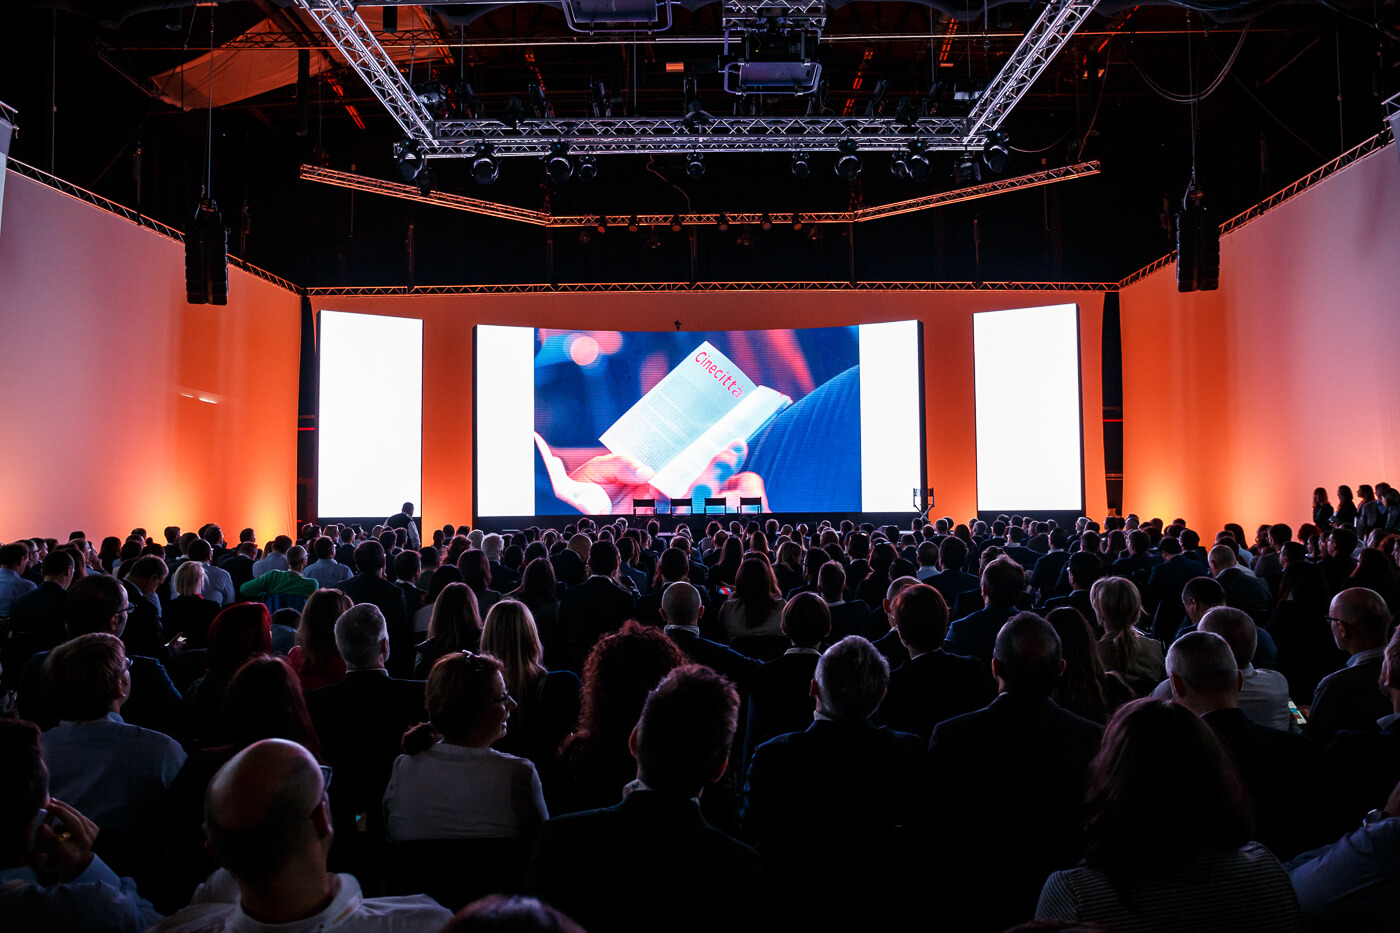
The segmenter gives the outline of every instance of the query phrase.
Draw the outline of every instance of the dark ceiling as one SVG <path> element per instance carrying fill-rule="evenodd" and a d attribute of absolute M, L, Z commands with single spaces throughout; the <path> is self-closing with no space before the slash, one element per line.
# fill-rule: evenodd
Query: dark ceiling
<path fill-rule="evenodd" d="M 340 61 L 311 81 L 303 136 L 295 83 L 213 109 L 213 193 L 232 229 L 231 250 L 258 265 L 305 285 L 458 284 L 564 281 L 846 280 L 877 281 L 1115 281 L 1172 248 L 1165 216 L 1178 207 L 1193 164 L 1188 105 L 1164 97 L 1213 88 L 1198 108 L 1197 178 L 1222 221 L 1381 129 L 1381 101 L 1400 90 L 1400 5 L 1385 2 L 1204 4 L 1102 5 L 1003 124 L 1016 150 L 1006 176 L 1099 159 L 1102 175 L 857 225 L 853 251 L 845 228 L 702 231 L 681 234 L 611 231 L 583 242 L 578 232 L 540 228 L 298 180 L 304 162 L 395 179 L 390 147 L 402 133 L 356 75 Z M 10 155 L 181 228 L 191 217 L 202 186 L 209 115 L 156 100 L 138 85 L 209 48 L 228 44 L 271 16 L 274 47 L 327 46 L 323 37 L 274 0 L 238 0 L 211 7 L 159 0 L 21 0 L 0 36 L 0 100 L 18 108 L 21 131 Z M 589 82 L 603 80 L 617 115 L 681 116 L 683 73 L 696 76 L 706 110 L 730 114 L 737 105 L 776 115 L 805 112 L 806 101 L 780 97 L 740 102 L 722 92 L 715 68 L 720 5 L 676 7 L 675 24 L 655 42 L 585 37 L 570 31 L 557 4 L 401 7 L 398 30 L 385 46 L 412 54 L 413 81 L 470 82 L 491 117 L 539 82 L 559 116 L 586 114 Z M 946 155 L 923 185 L 891 177 L 887 156 L 867 155 L 860 183 L 849 187 L 820 156 L 809 179 L 798 182 L 783 155 L 714 155 L 702 180 L 689 179 L 679 158 L 602 158 L 598 181 L 550 186 L 537 159 L 506 159 L 496 186 L 478 187 L 461 161 L 433 160 L 437 189 L 556 213 L 839 210 L 920 196 L 953 186 Z M 999 70 L 1039 7 L 1015 2 L 964 9 L 946 3 L 854 2 L 832 7 L 819 51 L 830 112 L 860 115 L 880 79 L 888 81 L 887 115 L 901 95 L 921 99 L 932 83 L 984 82 Z"/>

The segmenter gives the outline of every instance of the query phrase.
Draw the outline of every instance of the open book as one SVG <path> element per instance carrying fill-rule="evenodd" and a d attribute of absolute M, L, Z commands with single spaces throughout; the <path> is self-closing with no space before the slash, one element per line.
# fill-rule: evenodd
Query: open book
<path fill-rule="evenodd" d="M 789 397 L 766 386 L 758 386 L 708 341 L 702 343 L 603 433 L 600 442 L 614 454 L 628 456 L 655 472 L 649 483 L 669 498 L 684 498 L 712 460 L 735 439 L 750 440 L 771 417 L 793 403 Z"/>

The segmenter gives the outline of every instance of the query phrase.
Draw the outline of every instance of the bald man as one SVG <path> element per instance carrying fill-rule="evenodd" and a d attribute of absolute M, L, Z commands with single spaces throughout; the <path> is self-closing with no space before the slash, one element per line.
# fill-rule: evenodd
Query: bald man
<path fill-rule="evenodd" d="M 659 609 L 665 633 L 693 662 L 707 666 L 738 683 L 757 667 L 759 662 L 743 655 L 722 644 L 703 638 L 700 633 L 699 623 L 704 614 L 704 608 L 699 591 L 688 582 L 678 581 L 670 584 L 665 588 Z"/>
<path fill-rule="evenodd" d="M 1328 620 L 1336 645 L 1350 656 L 1344 668 L 1325 677 L 1317 686 L 1304 732 L 1320 746 L 1326 746 L 1340 730 L 1378 731 L 1377 720 L 1392 713 L 1391 704 L 1379 687 L 1384 650 L 1392 620 L 1390 612 L 1383 598 L 1372 589 L 1350 587 L 1333 598 L 1329 607 Z"/>
<path fill-rule="evenodd" d="M 191 904 L 154 928 L 159 931 L 287 930 L 396 931 L 435 933 L 452 915 L 427 896 L 365 899 L 354 875 L 327 873 L 326 864 L 333 836 L 327 790 L 320 766 L 307 750 L 293 742 L 273 738 L 250 745 L 225 764 L 210 783 L 205 807 L 207 846 L 222 866 L 196 893 Z"/>

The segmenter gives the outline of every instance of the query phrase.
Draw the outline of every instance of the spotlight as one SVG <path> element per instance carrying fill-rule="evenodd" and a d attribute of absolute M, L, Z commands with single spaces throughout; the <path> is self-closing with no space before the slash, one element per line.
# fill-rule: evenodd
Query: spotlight
<path fill-rule="evenodd" d="M 634 213 L 629 220 L 627 228 L 629 232 L 634 233 L 638 232 L 640 228 L 639 217 Z"/>
<path fill-rule="evenodd" d="M 799 213 L 794 212 L 792 218 L 792 227 L 795 231 L 799 231 L 803 229 L 803 222 Z"/>
<path fill-rule="evenodd" d="M 586 155 L 578 158 L 577 175 L 578 179 L 585 182 L 595 180 L 598 173 L 598 169 L 595 157 L 591 155 Z"/>
<path fill-rule="evenodd" d="M 412 181 L 422 172 L 425 162 L 417 140 L 406 136 L 400 143 L 395 146 L 395 161 L 398 172 L 404 181 Z"/>
<path fill-rule="evenodd" d="M 918 118 L 918 111 L 909 97 L 901 97 L 898 102 L 894 119 L 896 123 L 907 128 L 914 126 Z"/>
<path fill-rule="evenodd" d="M 487 185 L 494 184 L 499 178 L 499 165 L 493 155 L 493 149 L 490 144 L 484 144 L 472 159 L 471 168 L 474 179 L 478 185 Z"/>
<path fill-rule="evenodd" d="M 929 177 L 931 169 L 929 160 L 925 150 L 925 143 L 921 140 L 913 140 L 908 145 L 908 153 L 906 159 L 908 175 L 914 182 L 925 182 Z"/>
<path fill-rule="evenodd" d="M 679 214 L 675 214 L 671 219 L 670 226 L 672 231 L 678 233 L 682 231 L 683 227 L 682 221 Z"/>
<path fill-rule="evenodd" d="M 743 247 L 751 246 L 753 241 L 751 234 L 746 231 L 740 233 L 736 240 L 736 245 Z"/>
<path fill-rule="evenodd" d="M 605 234 L 607 231 L 607 219 L 605 215 L 600 215 L 597 219 L 594 228 L 598 234 Z"/>
<path fill-rule="evenodd" d="M 762 230 L 767 231 L 771 231 L 773 224 L 772 219 L 768 213 L 764 213 L 761 217 L 760 224 Z"/>
<path fill-rule="evenodd" d="M 799 153 L 793 156 L 791 167 L 792 174 L 800 180 L 808 178 L 811 170 L 810 157 L 807 153 Z"/>
<path fill-rule="evenodd" d="M 503 120 L 512 130 L 517 129 L 520 121 L 526 118 L 524 106 L 518 97 L 511 97 L 508 102 Z"/>
<path fill-rule="evenodd" d="M 730 225 L 730 221 L 726 214 L 719 214 L 717 221 L 717 229 L 721 232 L 727 232 Z"/>
<path fill-rule="evenodd" d="M 550 180 L 557 184 L 564 184 L 572 175 L 574 170 L 573 165 L 568 156 L 568 145 L 560 140 L 551 145 L 551 153 L 547 160 L 546 171 Z"/>
<path fill-rule="evenodd" d="M 1010 156 L 1008 135 L 1005 131 L 998 129 L 989 134 L 983 150 L 982 158 L 988 169 L 994 173 L 999 174 L 1005 170 Z"/>
<path fill-rule="evenodd" d="M 960 186 L 981 182 L 979 162 L 969 154 L 962 154 L 955 162 L 952 175 L 954 183 Z"/>
<path fill-rule="evenodd" d="M 906 153 L 898 152 L 891 157 L 890 170 L 892 175 L 896 178 L 901 180 L 905 180 L 909 178 L 910 174 Z"/>
<path fill-rule="evenodd" d="M 645 242 L 646 249 L 656 249 L 661 246 L 661 242 L 658 236 L 656 235 L 654 227 L 649 227 L 649 232 Z"/>
<path fill-rule="evenodd" d="M 838 145 L 838 153 L 835 163 L 835 171 L 840 178 L 849 183 L 855 182 L 861 171 L 861 161 L 855 141 L 847 138 Z"/>
<path fill-rule="evenodd" d="M 702 153 L 693 153 L 687 158 L 686 167 L 687 174 L 692 178 L 698 179 L 704 176 L 706 168 Z"/>
<path fill-rule="evenodd" d="M 578 242 L 582 245 L 588 245 L 593 240 L 593 232 L 586 226 L 579 229 Z"/>

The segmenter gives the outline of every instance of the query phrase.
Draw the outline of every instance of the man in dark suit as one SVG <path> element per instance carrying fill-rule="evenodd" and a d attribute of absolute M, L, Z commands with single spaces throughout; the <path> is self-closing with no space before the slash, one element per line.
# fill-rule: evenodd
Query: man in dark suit
<path fill-rule="evenodd" d="M 873 643 L 878 651 L 887 659 L 892 670 L 897 668 L 909 660 L 909 651 L 901 640 L 897 630 L 890 626 L 888 631 Z M 906 588 L 915 585 L 919 581 L 911 576 L 904 576 L 891 581 L 882 604 L 881 620 L 887 624 L 892 615 L 894 599 Z"/>
<path fill-rule="evenodd" d="M 386 561 L 384 547 L 377 541 L 370 540 L 360 544 L 355 550 L 353 559 L 358 573 L 339 587 L 356 605 L 367 603 L 376 606 L 386 621 L 393 651 L 389 655 L 392 659 L 391 674 L 402 676 L 412 672 L 414 635 L 403 592 L 385 578 Z"/>
<path fill-rule="evenodd" d="M 922 742 L 918 737 L 875 725 L 870 721 L 884 695 L 889 676 L 887 663 L 869 641 L 853 636 L 833 644 L 818 660 L 810 690 L 816 701 L 816 720 L 804 731 L 779 736 L 757 747 L 748 769 L 741 818 L 744 830 L 767 858 L 775 889 L 784 895 L 784 925 L 794 929 L 881 929 L 908 921 L 900 898 L 911 890 L 913 830 L 929 797 L 924 782 Z M 840 864 L 838 885 L 830 873 L 814 867 L 821 864 Z M 851 856 L 860 853 L 880 853 L 878 858 Z"/>
<path fill-rule="evenodd" d="M 949 536 L 939 545 L 939 572 L 924 577 L 922 582 L 934 587 L 943 597 L 946 605 L 952 607 L 961 593 L 978 589 L 980 582 L 977 577 L 962 570 L 968 552 L 965 543 L 957 537 Z"/>
<path fill-rule="evenodd" d="M 348 567 L 355 567 L 355 549 L 354 538 L 355 532 L 353 528 L 347 525 L 341 528 L 339 535 L 339 543 L 334 554 L 336 562 Z"/>
<path fill-rule="evenodd" d="M 370 602 L 350 608 L 335 622 L 335 642 L 348 670 L 342 681 L 307 692 L 304 698 L 327 764 L 335 768 L 335 791 L 331 805 L 338 831 L 333 860 L 343 866 L 361 868 L 372 863 L 383 841 L 383 798 L 405 730 L 427 719 L 423 681 L 392 679 L 385 667 L 391 655 L 391 640 L 382 611 Z"/>
<path fill-rule="evenodd" d="M 701 933 L 718 930 L 744 931 L 765 929 L 763 860 L 755 851 L 707 824 L 697 800 L 703 788 L 723 776 L 736 727 L 739 699 L 732 685 L 705 667 L 687 665 L 673 671 L 649 694 L 629 743 L 638 764 L 636 781 L 625 789 L 623 802 L 612 807 L 575 813 L 547 821 L 542 829 L 525 887 L 589 929 L 627 933 L 665 929 Z"/>
<path fill-rule="evenodd" d="M 1165 644 L 1170 643 L 1185 617 L 1180 595 L 1186 582 L 1197 576 L 1209 576 L 1209 567 L 1184 554 L 1181 544 L 1174 538 L 1164 537 L 1159 545 L 1159 550 L 1164 559 L 1163 563 L 1151 570 L 1144 598 L 1144 610 L 1153 617 L 1152 636 Z"/>
<path fill-rule="evenodd" d="M 1379 732 L 1341 731 L 1323 751 L 1323 761 L 1330 794 L 1337 799 L 1337 833 L 1354 829 L 1365 814 L 1388 795 L 1391 788 L 1400 782 L 1400 628 L 1387 644 L 1382 664 L 1381 685 L 1394 711 L 1378 720 Z"/>
<path fill-rule="evenodd" d="M 599 637 L 614 631 L 635 614 L 636 604 L 634 596 L 614 579 L 619 564 L 619 553 L 614 543 L 604 540 L 592 545 L 587 563 L 592 574 L 584 582 L 567 590 L 560 601 L 560 624 L 579 658 L 585 657 Z"/>
<path fill-rule="evenodd" d="M 1067 546 L 1068 537 L 1064 529 L 1056 528 L 1049 533 L 1048 540 L 1051 549 L 1042 556 L 1032 565 L 1031 588 L 1040 603 L 1057 595 L 1056 588 L 1062 571 L 1069 557 Z"/>
<path fill-rule="evenodd" d="M 750 673 L 745 683 L 748 699 L 743 751 L 740 762 L 746 768 L 756 747 L 777 736 L 806 729 L 812 722 L 815 707 L 810 688 L 821 652 L 818 646 L 830 636 L 831 618 L 827 604 L 814 593 L 796 595 L 785 607 L 782 620 L 782 630 L 792 644 L 783 655 L 760 665 Z"/>
<path fill-rule="evenodd" d="M 1272 595 L 1267 584 L 1245 568 L 1238 566 L 1235 549 L 1223 543 L 1212 548 L 1209 555 L 1209 562 L 1212 573 L 1225 592 L 1227 605 L 1247 612 L 1257 625 L 1266 624 L 1272 612 Z"/>
<path fill-rule="evenodd" d="M 1108 572 L 1112 575 L 1127 577 L 1138 587 L 1140 592 L 1145 591 L 1151 571 L 1156 566 L 1161 563 L 1161 559 L 1150 554 L 1150 535 L 1140 529 L 1134 529 L 1127 534 L 1128 555 L 1117 560 L 1111 565 Z"/>
<path fill-rule="evenodd" d="M 49 650 L 66 639 L 64 609 L 67 590 L 74 580 L 75 564 L 72 553 L 54 549 L 42 561 L 42 582 L 33 590 L 15 599 L 11 606 L 9 624 L 12 637 L 24 640 L 29 653 Z M 6 654 L 6 665 L 13 665 L 16 675 L 27 658 Z"/>
<path fill-rule="evenodd" d="M 909 652 L 910 659 L 891 673 L 888 691 L 879 711 L 879 722 L 895 730 L 915 734 L 927 740 L 938 722 L 985 707 L 995 696 L 995 685 L 986 666 L 977 659 L 947 653 L 942 646 L 948 630 L 948 609 L 940 594 L 930 586 L 920 584 L 906 587 L 893 600 L 891 623 Z"/>
<path fill-rule="evenodd" d="M 829 561 L 822 565 L 818 575 L 818 590 L 830 613 L 830 637 L 833 642 L 850 635 L 858 635 L 868 639 L 875 636 L 871 623 L 871 610 L 863 600 L 844 600 L 846 577 L 845 570 L 839 562 Z"/>
<path fill-rule="evenodd" d="M 255 577 L 254 568 L 257 545 L 252 541 L 244 541 L 239 544 L 235 552 L 219 562 L 218 567 L 228 573 L 233 583 L 235 592 L 239 591 L 244 584 L 251 581 Z"/>
<path fill-rule="evenodd" d="M 664 624 L 660 613 L 661 601 L 665 588 L 675 582 L 692 582 L 689 578 L 690 564 L 685 551 L 680 547 L 671 547 L 662 553 L 657 563 L 657 569 L 660 584 L 637 600 L 635 618 L 644 625 L 659 627 Z M 692 583 L 700 594 L 703 609 L 702 616 L 711 611 L 706 590 L 700 586 Z"/>
<path fill-rule="evenodd" d="M 1060 708 L 1049 696 L 1065 666 L 1057 633 L 1039 616 L 1023 612 L 1001 628 L 996 637 L 991 669 L 1001 694 L 985 709 L 946 720 L 934 728 L 929 748 L 932 782 L 923 792 L 937 805 L 930 825 L 937 845 L 934 865 L 924 867 L 931 877 L 940 877 L 949 891 L 982 889 L 986 883 L 987 866 L 996 865 L 996 897 L 961 900 L 946 919 L 950 928 L 1000 931 L 1034 913 L 1040 890 L 1050 871 L 1072 867 L 1082 855 L 1082 813 L 1089 764 L 1099 747 L 1103 727 Z"/>
<path fill-rule="evenodd" d="M 1004 549 L 1005 555 L 1012 558 L 1025 569 L 1032 571 L 1041 558 L 1040 554 L 1025 546 L 1024 542 L 1026 537 L 1024 529 L 1014 525 L 1007 530 L 1008 543 Z"/>
<path fill-rule="evenodd" d="M 1331 601 L 1328 618 L 1337 647 L 1351 655 L 1345 667 L 1325 677 L 1317 686 L 1304 732 L 1322 747 L 1328 745 L 1340 730 L 1374 732 L 1378 730 L 1377 720 L 1392 713 L 1391 701 L 1378 690 L 1387 634 L 1392 620 L 1384 599 L 1374 591 L 1363 588 L 1351 588 L 1342 591 Z"/>
<path fill-rule="evenodd" d="M 983 572 L 981 586 L 984 608 L 952 623 L 945 646 L 946 650 L 954 654 L 975 657 L 987 664 L 991 661 L 997 633 L 1009 618 L 1017 612 L 1016 603 L 1024 588 L 1024 574 L 1022 568 L 1009 558 L 999 557 L 987 565 Z"/>
<path fill-rule="evenodd" d="M 1067 562 L 1065 570 L 1071 589 L 1069 593 L 1046 600 L 1042 608 L 1047 614 L 1057 608 L 1064 606 L 1076 609 L 1093 625 L 1096 621 L 1096 614 L 1090 598 L 1090 591 L 1093 584 L 1100 577 L 1102 570 L 1102 563 L 1096 554 L 1083 551 L 1077 551 L 1072 554 Z"/>
<path fill-rule="evenodd" d="M 156 594 L 169 575 L 164 559 L 151 555 L 145 555 L 135 560 L 122 583 L 128 592 L 129 610 L 125 628 L 121 637 L 128 655 L 137 655 L 157 658 L 168 668 L 172 668 L 173 658 L 163 636 L 160 602 Z"/>
<path fill-rule="evenodd" d="M 1306 737 L 1258 725 L 1238 705 L 1244 677 L 1232 648 L 1220 635 L 1202 631 L 1185 634 L 1171 646 L 1166 661 L 1173 700 L 1197 714 L 1211 728 L 1235 764 L 1256 806 L 1256 838 L 1283 860 L 1335 837 L 1319 823 L 1317 802 L 1328 798 L 1321 783 L 1316 749 Z"/>
<path fill-rule="evenodd" d="M 493 532 L 484 536 L 481 547 L 487 557 L 493 589 L 503 593 L 508 592 L 519 586 L 520 575 L 502 564 L 505 541 L 501 535 Z"/>
<path fill-rule="evenodd" d="M 677 581 L 666 586 L 658 612 L 662 620 L 665 633 L 693 662 L 705 665 L 726 676 L 734 683 L 740 683 L 759 663 L 722 644 L 703 638 L 700 634 L 699 624 L 704 612 L 699 590 L 684 581 Z"/>

